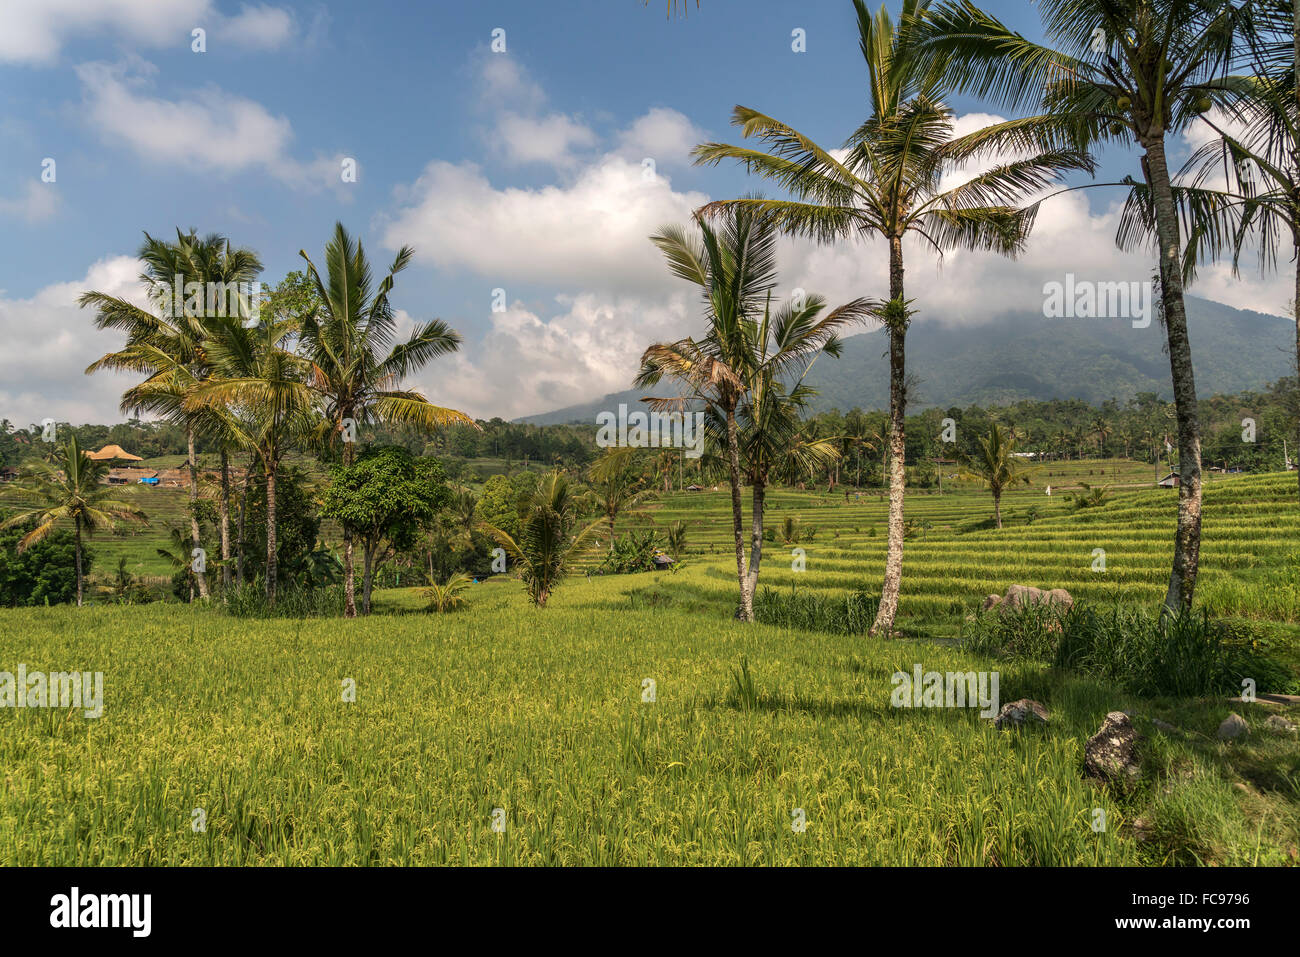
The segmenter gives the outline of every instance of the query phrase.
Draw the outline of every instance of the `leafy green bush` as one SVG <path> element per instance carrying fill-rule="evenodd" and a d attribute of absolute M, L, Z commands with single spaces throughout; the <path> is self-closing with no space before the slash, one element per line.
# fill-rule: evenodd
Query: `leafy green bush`
<path fill-rule="evenodd" d="M 879 598 L 861 589 L 843 596 L 824 596 L 811 591 L 799 592 L 793 588 L 789 593 L 765 587 L 759 593 L 755 602 L 755 615 L 757 620 L 764 623 L 800 629 L 854 635 L 866 634 L 875 620 Z"/>
<path fill-rule="evenodd" d="M 653 530 L 629 532 L 615 541 L 611 550 L 600 566 L 602 572 L 620 574 L 650 571 L 655 570 L 654 559 L 656 552 L 662 550 L 664 544 L 658 533 Z"/>
<path fill-rule="evenodd" d="M 238 618 L 263 619 L 281 618 L 342 617 L 344 608 L 344 591 L 341 585 L 313 588 L 296 585 L 282 586 L 278 589 L 274 607 L 267 605 L 263 582 L 255 581 L 244 585 L 232 587 L 225 596 L 226 602 L 217 606 L 226 614 Z"/>
<path fill-rule="evenodd" d="M 1268 646 L 1245 622 L 1223 623 L 1211 620 L 1206 612 L 1188 611 L 1166 616 L 1137 607 L 1118 606 L 1103 611 L 1077 604 L 1063 617 L 1050 606 L 1027 606 L 1000 614 L 995 611 L 979 614 L 963 628 L 962 642 L 969 650 L 1019 659 L 1036 660 L 1115 684 L 1136 695 L 1188 697 L 1242 693 L 1242 679 L 1252 679 L 1258 691 L 1287 691 L 1296 685 L 1295 675 L 1269 655 Z"/>

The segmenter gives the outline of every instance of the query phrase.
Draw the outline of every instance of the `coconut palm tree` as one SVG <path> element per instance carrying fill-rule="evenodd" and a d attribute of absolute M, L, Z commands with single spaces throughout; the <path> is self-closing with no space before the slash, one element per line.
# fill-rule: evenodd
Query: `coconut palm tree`
<path fill-rule="evenodd" d="M 711 215 L 738 203 L 754 206 L 771 215 L 782 231 L 828 243 L 855 237 L 884 240 L 889 250 L 889 300 L 875 315 L 889 335 L 890 403 L 887 452 L 890 490 L 889 541 L 882 595 L 872 634 L 890 633 L 896 615 L 902 574 L 905 488 L 906 334 L 913 312 L 904 289 L 904 238 L 914 237 L 939 254 L 954 248 L 983 249 L 1015 256 L 1024 246 L 1037 207 L 1022 205 L 1068 170 L 1092 170 L 1092 162 L 1084 153 L 1054 144 L 1040 150 L 1045 138 L 1033 118 L 996 124 L 954 139 L 952 111 L 943 103 L 939 73 L 920 66 L 912 54 L 912 30 L 929 0 L 904 0 L 902 18 L 896 25 L 883 6 L 873 17 L 863 0 L 855 0 L 860 47 L 867 65 L 870 114 L 848 139 L 841 158 L 787 124 L 744 106 L 736 106 L 732 120 L 745 136 L 760 139 L 766 150 L 716 143 L 696 147 L 696 162 L 714 165 L 726 159 L 738 161 L 796 196 L 794 200 L 734 200 L 711 203 L 704 209 Z M 1011 149 L 1030 155 L 1000 163 L 956 186 L 947 187 L 943 173 L 968 161 Z"/>
<path fill-rule="evenodd" d="M 963 475 L 981 482 L 990 489 L 994 501 L 996 526 L 999 530 L 1003 527 L 1000 506 L 1003 493 L 1015 484 L 1029 484 L 1034 469 L 1025 467 L 1014 454 L 1017 442 L 995 422 L 991 427 L 988 435 L 979 437 L 979 448 L 974 455 L 964 457 Z"/>
<path fill-rule="evenodd" d="M 109 498 L 110 487 L 101 483 L 108 471 L 108 463 L 90 459 L 79 447 L 74 432 L 60 451 L 57 470 L 43 463 L 31 468 L 11 494 L 21 510 L 0 524 L 0 528 L 9 528 L 35 522 L 36 526 L 18 541 L 19 552 L 45 539 L 61 521 L 73 523 L 77 605 L 82 607 L 84 588 L 83 555 L 83 536 L 88 537 L 98 530 L 115 527 L 114 519 L 147 523 L 147 516 L 131 503 Z"/>
<path fill-rule="evenodd" d="M 462 337 L 438 318 L 416 326 L 406 341 L 394 344 L 397 320 L 389 298 L 396 274 L 408 266 L 414 254 L 410 247 L 400 248 L 385 278 L 375 287 L 369 262 L 361 242 L 350 235 L 341 223 L 336 223 L 334 233 L 325 250 L 325 277 L 304 251 L 300 250 L 319 301 L 319 310 L 304 316 L 299 336 L 311 363 L 311 383 L 323 399 L 327 422 L 334 435 L 343 434 L 343 465 L 351 465 L 355 453 L 352 429 L 371 422 L 411 424 L 426 430 L 458 424 L 479 428 L 467 414 L 432 404 L 419 391 L 401 388 L 402 381 L 437 357 L 457 351 Z M 356 617 L 352 534 L 344 530 L 345 617 Z"/>
<path fill-rule="evenodd" d="M 679 226 L 666 226 L 653 237 L 675 275 L 699 286 L 705 295 L 707 328 L 704 337 L 652 345 L 645 351 L 635 385 L 651 387 L 666 377 L 681 386 L 682 394 L 675 398 L 645 398 L 652 408 L 685 410 L 692 405 L 703 406 L 707 436 L 725 449 L 731 490 L 734 541 L 740 597 L 737 618 L 753 621 L 753 592 L 762 546 L 762 489 L 756 489 L 751 530 L 751 557 L 746 561 L 741 496 L 743 450 L 740 418 L 742 405 L 749 402 L 748 420 L 761 431 L 764 421 L 776 422 L 776 412 L 763 404 L 770 400 L 759 393 L 796 379 L 783 401 L 795 397 L 810 364 L 820 353 L 840 354 L 839 333 L 850 325 L 864 320 L 871 306 L 866 300 L 855 300 L 823 316 L 825 301 L 816 295 L 783 307 L 773 320 L 767 299 L 775 283 L 775 243 L 778 235 L 771 217 L 757 207 L 740 206 L 720 211 L 713 223 L 697 214 L 698 241 Z"/>
<path fill-rule="evenodd" d="M 1192 603 L 1199 562 L 1202 488 L 1199 420 L 1184 302 L 1183 245 L 1173 184 L 1166 156 L 1166 137 L 1177 136 L 1215 103 L 1233 99 L 1227 76 L 1248 10 L 1232 0 L 1038 0 L 1046 44 L 1032 42 L 966 0 L 946 0 L 917 17 L 914 50 L 919 62 L 944 75 L 955 89 L 992 98 L 997 105 L 1017 111 L 1028 107 L 1055 121 L 1059 138 L 1085 147 L 1114 141 L 1141 147 L 1143 180 L 1149 191 L 1156 236 L 1164 318 L 1178 423 L 1181 480 L 1175 547 L 1165 605 L 1172 610 Z"/>
<path fill-rule="evenodd" d="M 269 604 L 275 603 L 278 571 L 277 548 L 276 480 L 283 460 L 295 441 L 319 433 L 318 394 L 307 382 L 312 372 L 307 361 L 290 351 L 288 345 L 299 330 L 294 320 L 265 315 L 252 327 L 233 317 L 211 324 L 206 349 L 212 374 L 188 390 L 183 406 L 193 413 L 208 412 L 228 430 L 220 438 L 235 445 L 255 451 L 266 481 L 267 526 L 265 595 Z"/>
<path fill-rule="evenodd" d="M 610 551 L 613 552 L 616 533 L 616 521 L 619 513 L 643 500 L 652 490 L 642 488 L 642 476 L 633 466 L 633 456 L 635 449 L 628 447 L 607 449 L 604 455 L 595 461 L 589 469 L 589 478 L 592 490 L 605 515 L 610 535 Z"/>
<path fill-rule="evenodd" d="M 250 249 L 233 247 L 228 239 L 215 233 L 202 238 L 192 231 L 185 235 L 178 229 L 175 243 L 146 235 L 138 255 L 146 266 L 140 278 L 154 312 L 101 292 L 85 292 L 79 299 L 79 306 L 96 308 L 95 327 L 123 331 L 128 338 L 123 348 L 100 358 L 86 369 L 87 374 L 103 369 L 144 373 L 147 378 L 124 394 L 121 411 L 134 414 L 145 410 L 180 422 L 186 430 L 192 548 L 200 547 L 196 450 L 196 435 L 211 434 L 211 415 L 184 410 L 182 400 L 187 390 L 207 376 L 209 367 L 204 348 L 208 322 L 229 313 L 246 317 L 253 309 L 246 292 L 262 269 L 260 258 Z M 228 447 L 221 445 L 222 486 L 218 504 L 224 583 L 229 584 L 228 564 L 230 555 Z M 200 595 L 206 598 L 209 590 L 206 579 L 199 579 Z M 194 296 L 187 288 L 191 282 L 200 284 L 202 292 Z"/>
<path fill-rule="evenodd" d="M 528 499 L 518 539 L 501 529 L 486 523 L 479 526 L 490 535 L 515 559 L 531 604 L 544 609 L 552 592 L 571 567 L 573 559 L 586 544 L 604 519 L 597 519 L 576 532 L 574 528 L 579 506 L 567 480 L 559 471 L 553 471 L 541 479 L 536 490 Z"/>

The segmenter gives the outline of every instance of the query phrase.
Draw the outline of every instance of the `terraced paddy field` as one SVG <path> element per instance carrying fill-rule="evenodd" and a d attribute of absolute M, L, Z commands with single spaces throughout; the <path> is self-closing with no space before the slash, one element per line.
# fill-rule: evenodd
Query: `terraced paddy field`
<path fill-rule="evenodd" d="M 527 606 L 520 584 L 502 577 L 471 588 L 464 609 L 431 615 L 419 588 L 381 592 L 371 619 L 237 620 L 209 607 L 170 605 L 0 610 L 0 669 L 103 671 L 104 716 L 88 720 L 77 709 L 0 709 L 0 864 L 1123 864 L 1300 864 L 1300 745 L 1265 724 L 1276 713 L 1300 721 L 1298 706 L 1133 696 L 1108 683 L 1034 663 L 986 658 L 950 640 L 975 602 L 1014 581 L 1066 587 L 1087 601 L 1159 600 L 1172 531 L 1174 496 L 1163 490 L 1121 492 L 1107 505 L 1078 512 L 1040 492 L 1011 498 L 1003 531 L 971 528 L 988 514 L 987 496 L 967 490 L 909 500 L 909 515 L 924 524 L 907 544 L 902 638 L 886 640 L 734 621 L 725 496 L 671 494 L 630 518 L 626 527 L 688 520 L 691 551 L 678 573 L 573 576 L 542 611 Z M 1298 534 L 1293 475 L 1224 479 L 1207 491 L 1204 585 L 1206 600 L 1294 636 Z M 788 549 L 773 545 L 763 576 L 774 588 L 834 591 L 877 586 L 883 561 L 884 501 L 784 492 L 773 496 L 772 526 L 788 513 L 818 527 L 804 573 L 791 572 Z M 997 671 L 1002 702 L 1032 696 L 1051 710 L 1048 726 L 1001 732 L 972 708 L 892 708 L 892 674 L 919 666 L 935 671 Z M 1142 735 L 1142 778 L 1132 794 L 1115 792 L 1082 774 L 1083 744 L 1113 710 L 1130 710 Z M 1246 738 L 1223 744 L 1214 732 L 1232 710 L 1249 724 Z M 1107 572 L 1090 570 L 1097 547 L 1107 549 Z M 1033 504 L 1041 513 L 1031 525 L 1014 518 Z"/>

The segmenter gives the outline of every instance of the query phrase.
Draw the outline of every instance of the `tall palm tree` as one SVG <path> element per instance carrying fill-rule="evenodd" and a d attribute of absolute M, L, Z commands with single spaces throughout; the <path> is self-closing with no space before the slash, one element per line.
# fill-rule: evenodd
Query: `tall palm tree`
<path fill-rule="evenodd" d="M 703 405 L 708 436 L 725 449 L 731 489 L 734 542 L 740 597 L 737 618 L 753 621 L 753 592 L 761 560 L 763 488 L 754 486 L 749 560 L 745 553 L 741 490 L 743 449 L 741 415 L 746 416 L 755 436 L 777 422 L 778 411 L 764 403 L 784 404 L 808 394 L 801 382 L 814 358 L 823 352 L 840 354 L 839 332 L 865 318 L 872 304 L 859 298 L 822 316 L 826 301 L 815 295 L 782 308 L 773 321 L 767 299 L 775 283 L 775 248 L 777 233 L 773 218 L 760 207 L 742 205 L 721 210 L 715 217 L 716 225 L 698 214 L 699 240 L 678 226 L 665 226 L 653 238 L 675 275 L 699 286 L 705 295 L 707 329 L 705 336 L 652 345 L 645 351 L 635 385 L 649 387 L 667 377 L 684 390 L 678 398 L 646 398 L 653 408 L 686 410 L 693 404 Z M 793 378 L 794 384 L 779 402 L 776 390 Z"/>
<path fill-rule="evenodd" d="M 552 592 L 571 567 L 574 557 L 584 547 L 604 519 L 597 519 L 578 531 L 574 529 L 578 508 L 578 504 L 567 479 L 556 470 L 541 479 L 536 490 L 528 499 L 518 539 L 501 529 L 483 522 L 480 527 L 515 558 L 530 601 L 538 608 L 545 608 Z"/>
<path fill-rule="evenodd" d="M 1044 0 L 1037 3 L 1047 43 L 1035 44 L 966 0 L 946 0 L 917 19 L 917 58 L 944 74 L 956 89 L 990 97 L 999 105 L 1014 110 L 1035 109 L 1056 120 L 1059 137 L 1082 146 L 1120 141 L 1141 147 L 1143 180 L 1150 192 L 1156 236 L 1165 328 L 1178 421 L 1180 464 L 1179 508 L 1174 554 L 1165 604 L 1171 610 L 1191 605 L 1199 566 L 1202 491 L 1200 437 L 1196 393 L 1184 300 L 1183 247 L 1174 189 L 1166 155 L 1166 136 L 1179 134 L 1217 100 L 1231 99 L 1227 77 L 1246 8 L 1233 0 Z"/>
<path fill-rule="evenodd" d="M 190 412 L 226 413 L 215 418 L 226 430 L 221 439 L 255 452 L 263 470 L 266 483 L 267 525 L 265 594 L 269 604 L 275 604 L 278 575 L 276 489 L 279 468 L 293 443 L 318 431 L 317 394 L 307 381 L 311 373 L 308 363 L 287 347 L 299 330 L 294 320 L 265 315 L 252 327 L 233 317 L 213 324 L 206 349 L 213 373 L 188 391 L 183 406 Z"/>
<path fill-rule="evenodd" d="M 200 547 L 196 434 L 211 433 L 211 416 L 183 409 L 184 393 L 209 374 L 209 366 L 204 347 L 209 323 L 230 311 L 246 316 L 252 307 L 240 284 L 250 285 L 263 267 L 254 251 L 233 247 L 228 239 L 215 233 L 204 237 L 178 230 L 175 243 L 147 235 L 138 255 L 146 267 L 140 278 L 155 313 L 103 292 L 85 292 L 79 299 L 79 306 L 96 308 L 95 327 L 123 331 L 128 338 L 123 348 L 100 358 L 86 369 L 87 374 L 103 369 L 144 373 L 148 378 L 127 391 L 122 400 L 122 411 L 136 414 L 145 410 L 180 422 L 186 429 L 192 547 Z M 230 556 L 228 448 L 221 445 L 222 490 L 218 503 L 224 585 L 229 583 L 228 563 Z M 175 290 L 198 282 L 205 292 L 197 298 L 176 297 Z M 208 597 L 208 582 L 200 579 L 200 597 Z M 208 294 L 210 289 L 228 293 L 217 298 Z"/>
<path fill-rule="evenodd" d="M 83 537 L 105 528 L 114 528 L 114 519 L 148 523 L 145 514 L 129 502 L 109 498 L 110 487 L 101 483 L 108 471 L 108 463 L 91 459 L 80 449 L 74 432 L 59 451 L 58 470 L 42 463 L 32 468 L 13 492 L 16 502 L 29 506 L 0 524 L 0 528 L 9 528 L 35 522 L 37 526 L 21 538 L 18 544 L 19 553 L 44 539 L 61 523 L 69 520 L 73 523 L 77 605 L 82 607 L 84 586 L 83 559 Z"/>
<path fill-rule="evenodd" d="M 343 433 L 346 419 L 358 426 L 371 422 L 411 424 L 427 430 L 457 424 L 479 428 L 467 414 L 431 404 L 420 392 L 401 388 L 402 380 L 438 357 L 458 350 L 462 337 L 438 318 L 417 326 L 406 341 L 394 344 L 397 320 L 389 298 L 396 274 L 408 266 L 414 254 L 409 246 L 399 250 L 386 277 L 375 287 L 371 267 L 361 242 L 350 235 L 341 223 L 336 223 L 334 233 L 325 250 L 325 277 L 302 249 L 319 301 L 319 313 L 305 316 L 299 336 L 311 362 L 311 383 L 323 398 L 327 421 L 334 434 Z M 356 617 L 352 534 L 344 530 L 345 617 Z M 351 465 L 355 454 L 354 442 L 343 442 L 343 465 Z"/>
<path fill-rule="evenodd" d="M 863 0 L 855 0 L 860 45 L 867 67 L 870 114 L 848 139 L 842 159 L 787 124 L 744 106 L 736 106 L 732 119 L 745 136 L 760 139 L 767 151 L 711 142 L 695 148 L 697 162 L 713 165 L 730 158 L 771 180 L 796 197 L 793 201 L 744 199 L 711 203 L 705 209 L 711 215 L 739 202 L 764 210 L 783 231 L 827 243 L 854 237 L 884 240 L 889 250 L 889 300 L 875 314 L 889 335 L 890 405 L 887 452 L 890 490 L 889 541 L 882 595 L 872 634 L 891 633 L 897 611 L 903 560 L 905 476 L 906 334 L 913 312 L 904 290 L 904 237 L 915 237 L 939 254 L 954 248 L 983 249 L 1015 256 L 1024 246 L 1037 207 L 1021 205 L 1068 170 L 1092 170 L 1088 156 L 1067 147 L 1038 148 L 1045 139 L 1034 120 L 1003 123 L 954 139 L 952 111 L 943 103 L 938 73 L 922 68 L 912 56 L 913 27 L 929 0 L 904 0 L 902 20 L 896 25 L 883 6 L 873 17 Z M 944 188 L 943 175 L 951 167 L 1007 149 L 1031 153 L 1027 157 L 999 163 L 956 187 Z"/>
<path fill-rule="evenodd" d="M 994 501 L 996 526 L 999 530 L 1003 527 L 1000 506 L 1002 495 L 1007 489 L 1016 484 L 1029 484 L 1031 475 L 1034 469 L 1025 467 L 1015 455 L 1016 441 L 995 422 L 991 427 L 988 435 L 979 437 L 979 447 L 975 454 L 964 458 L 964 474 L 981 482 L 990 489 Z"/>

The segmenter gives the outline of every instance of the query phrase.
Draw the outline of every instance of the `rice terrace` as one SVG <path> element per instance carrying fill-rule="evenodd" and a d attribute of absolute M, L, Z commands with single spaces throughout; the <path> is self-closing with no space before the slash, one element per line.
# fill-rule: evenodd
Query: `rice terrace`
<path fill-rule="evenodd" d="M 7 275 L 0 292 L 0 863 L 9 868 L 541 866 L 1294 868 L 1300 865 L 1300 192 L 1296 6 L 1281 0 L 987 0 L 760 2 L 634 0 L 446 11 L 390 0 L 379 19 L 345 4 L 115 3 L 80 0 L 76 32 L 36 8 L 0 14 L 25 28 L 0 44 L 16 151 L 0 201 Z M 138 908 L 111 926 L 88 881 L 54 873 L 49 927 L 151 930 Z M 363 74 L 330 105 L 331 62 L 377 56 L 410 76 Z M 402 113 L 407 81 L 446 88 L 429 115 Z M 1181 919 L 1223 928 L 1253 912 L 1189 908 Z M 1164 912 L 1119 897 L 1098 905 L 1105 919 Z M 646 91 L 669 57 L 686 72 Z M 208 129 L 201 152 L 168 137 Z M 730 50 L 742 29 L 762 50 Z"/>

